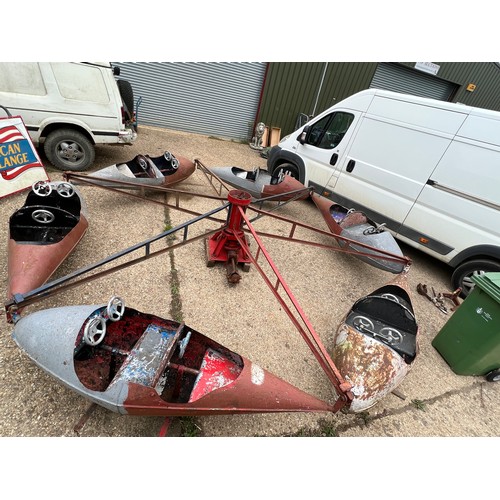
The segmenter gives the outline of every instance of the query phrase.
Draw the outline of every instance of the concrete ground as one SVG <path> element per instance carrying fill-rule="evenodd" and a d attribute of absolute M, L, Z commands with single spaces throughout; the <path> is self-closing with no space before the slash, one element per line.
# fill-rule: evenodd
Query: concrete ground
<path fill-rule="evenodd" d="M 200 240 L 148 261 L 69 290 L 31 306 L 25 312 L 64 305 L 105 303 L 113 295 L 122 296 L 128 306 L 165 317 L 181 314 L 187 324 L 305 391 L 327 401 L 335 401 L 335 392 L 309 349 L 255 268 L 243 274 L 239 285 L 228 284 L 223 266 L 206 267 L 204 244 Z M 449 318 L 416 292 L 417 283 L 424 283 L 440 292 L 450 292 L 450 271 L 446 266 L 409 247 L 401 245 L 403 252 L 412 259 L 409 280 L 413 303 L 420 329 L 420 353 L 412 369 L 399 388 L 400 396 L 389 395 L 364 414 L 297 413 L 215 416 L 173 420 L 171 435 L 193 435 L 217 437 L 288 436 L 397 437 L 500 437 L 500 384 L 488 383 L 481 377 L 456 375 L 430 343 Z M 370 266 L 351 256 L 329 250 L 266 238 L 264 244 L 326 347 L 330 347 L 333 334 L 341 318 L 357 299 L 389 281 L 394 276 Z M 1 316 L 0 326 L 0 435 L 4 437 L 41 437 L 76 436 L 74 427 L 90 405 L 87 401 L 64 387 L 33 364 L 11 339 L 12 326 Z M 179 211 L 96 188 L 81 186 L 81 192 L 89 208 L 89 229 L 77 248 L 52 277 L 60 277 L 161 232 L 168 226 L 175 226 L 192 217 Z M 92 171 L 113 164 L 127 161 L 139 153 L 155 156 L 166 150 L 191 159 L 198 158 L 207 166 L 265 167 L 266 161 L 247 145 L 204 136 L 140 126 L 138 141 L 131 147 L 98 147 Z M 78 434 L 87 437 L 110 436 L 116 437 L 157 436 L 164 418 L 120 416 L 98 406 Z M 214 194 L 198 169 L 193 175 L 176 187 L 194 194 L 182 196 L 182 205 L 202 213 L 217 206 L 217 202 L 196 197 L 196 193 Z M 0 242 L 0 260 L 7 262 L 8 217 L 24 203 L 26 192 L 0 199 Z M 279 214 L 327 230 L 322 217 L 310 201 L 299 201 L 281 207 Z M 254 224 L 257 229 L 287 232 L 287 228 L 272 218 L 264 217 Z M 55 181 L 63 176 L 44 160 L 50 178 Z M 7 288 L 7 271 L 4 265 L 0 275 L 0 287 Z M 154 199 L 163 199 L 164 194 L 149 194 Z"/>

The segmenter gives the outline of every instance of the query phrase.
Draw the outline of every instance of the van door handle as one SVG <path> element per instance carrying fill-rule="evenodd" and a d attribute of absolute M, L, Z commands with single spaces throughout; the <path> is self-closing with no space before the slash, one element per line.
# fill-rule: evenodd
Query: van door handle
<path fill-rule="evenodd" d="M 347 165 L 346 170 L 348 172 L 352 172 L 354 168 L 355 164 L 355 162 L 354 160 L 350 160 Z"/>
<path fill-rule="evenodd" d="M 330 161 L 330 165 L 334 166 L 335 165 L 336 165 L 338 158 L 338 154 L 336 153 L 334 153 L 331 158 Z"/>

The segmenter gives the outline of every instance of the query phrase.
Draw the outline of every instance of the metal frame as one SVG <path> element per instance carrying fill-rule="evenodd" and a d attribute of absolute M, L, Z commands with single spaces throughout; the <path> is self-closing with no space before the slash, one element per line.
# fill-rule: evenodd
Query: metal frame
<path fill-rule="evenodd" d="M 338 396 L 333 408 L 333 413 L 349 405 L 353 398 L 350 384 L 345 381 L 327 352 L 325 347 L 262 242 L 260 236 L 273 238 L 325 248 L 346 253 L 363 254 L 361 252 L 308 241 L 296 238 L 295 233 L 297 226 L 326 237 L 352 242 L 348 239 L 281 216 L 249 206 L 248 193 L 236 190 L 229 190 L 221 180 L 196 159 L 197 164 L 201 169 L 214 189 L 213 177 L 220 183 L 219 194 L 223 188 L 228 191 L 226 200 L 220 196 L 195 195 L 206 198 L 221 201 L 221 206 L 202 214 L 180 207 L 180 198 L 182 194 L 193 195 L 193 193 L 159 186 L 146 186 L 133 182 L 105 180 L 107 184 L 111 182 L 117 187 L 103 186 L 101 180 L 92 176 L 65 172 L 65 180 L 74 180 L 170 207 L 195 216 L 194 218 L 162 233 L 58 279 L 52 281 L 25 294 L 17 294 L 5 303 L 6 314 L 15 322 L 19 317 L 17 310 L 71 288 L 117 271 L 198 240 L 205 238 L 209 243 L 216 240 L 222 234 L 225 239 L 229 239 L 233 249 L 240 251 L 240 257 L 245 263 L 252 262 L 307 344 L 327 377 L 334 387 Z M 260 232 L 255 230 L 251 223 L 263 216 L 270 216 L 292 225 L 288 236 Z M 188 238 L 189 229 L 198 222 L 206 219 L 223 224 L 222 227 Z M 183 230 L 182 242 L 151 252 L 151 244 L 162 239 Z M 138 250 L 145 250 L 143 255 L 106 270 L 89 274 L 100 267 Z M 161 191 L 175 195 L 175 204 L 153 200 L 144 196 L 144 190 Z M 408 267 L 411 260 L 375 248 L 381 259 L 403 261 Z M 270 278 L 258 262 L 261 253 L 273 271 Z M 257 250 L 255 256 L 250 252 L 246 234 L 251 234 L 257 245 Z M 226 251 L 219 260 L 228 260 L 233 270 L 238 261 Z M 228 213 L 225 221 L 213 216 L 226 209 Z M 247 207 L 258 214 L 251 220 L 246 213 Z M 141 196 L 120 189 L 141 189 Z M 355 241 L 358 246 L 374 249 L 369 246 Z M 274 197 L 258 200 L 260 205 Z M 285 297 L 291 302 L 292 308 L 287 304 Z M 304 190 L 300 190 L 296 196 L 301 196 Z M 282 205 L 294 199 L 277 204 Z M 270 279 L 276 279 L 274 286 Z"/>

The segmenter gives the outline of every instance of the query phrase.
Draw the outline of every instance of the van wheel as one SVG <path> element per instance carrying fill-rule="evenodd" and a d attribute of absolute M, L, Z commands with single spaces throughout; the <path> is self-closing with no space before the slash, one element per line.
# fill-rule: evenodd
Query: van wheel
<path fill-rule="evenodd" d="M 293 178 L 300 181 L 300 176 L 298 168 L 293 164 L 289 163 L 283 163 L 273 169 L 272 176 L 277 176 L 279 175 L 282 170 L 284 173 L 288 171 Z"/>
<path fill-rule="evenodd" d="M 44 143 L 44 151 L 49 161 L 57 168 L 61 170 L 78 171 L 83 171 L 89 168 L 95 158 L 95 150 L 90 140 L 84 135 L 76 130 L 68 129 L 59 129 L 49 134 Z"/>
<path fill-rule="evenodd" d="M 465 298 L 471 293 L 474 288 L 475 283 L 472 280 L 472 276 L 476 276 L 491 272 L 500 272 L 500 262 L 498 262 L 493 260 L 479 259 L 464 262 L 453 271 L 451 278 L 453 289 L 461 288 L 462 290 L 460 297 Z"/>

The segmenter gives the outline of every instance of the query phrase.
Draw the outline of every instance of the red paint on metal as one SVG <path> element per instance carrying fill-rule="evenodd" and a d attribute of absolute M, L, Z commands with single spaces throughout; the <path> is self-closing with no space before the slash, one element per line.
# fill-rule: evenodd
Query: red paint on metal
<path fill-rule="evenodd" d="M 310 195 L 310 190 L 305 190 L 305 186 L 296 179 L 289 175 L 285 175 L 282 181 L 277 184 L 267 184 L 263 186 L 262 191 L 263 197 L 282 195 L 275 199 L 275 201 L 285 201 L 293 198 L 297 200 L 302 200 L 307 199 Z M 304 190 L 303 194 L 297 197 L 297 191 Z"/>
<path fill-rule="evenodd" d="M 189 400 L 190 402 L 195 401 L 200 398 L 215 390 L 225 386 L 235 381 L 241 372 L 241 367 L 231 360 L 218 355 L 215 351 L 208 349 L 205 354 L 200 371 L 200 375 L 197 380 L 194 387 Z"/>
<path fill-rule="evenodd" d="M 162 184 L 164 186 L 170 186 L 178 183 L 184 180 L 193 174 L 196 168 L 195 162 L 184 157 L 175 155 L 175 158 L 179 161 L 179 165 L 175 173 L 167 175 L 165 175 Z"/>
<path fill-rule="evenodd" d="M 107 322 L 105 341 L 103 347 L 94 349 L 91 356 L 85 356 L 80 360 L 77 354 L 74 361 L 74 367 L 75 373 L 82 384 L 87 388 L 93 391 L 102 392 L 106 390 L 110 382 L 138 341 L 141 335 L 152 322 L 157 320 L 155 316 L 134 311 L 130 309 L 125 321 Z M 75 340 L 75 350 L 83 345 L 83 336 L 84 330 L 83 325 Z M 157 324 L 169 329 L 175 330 L 179 324 L 163 320 Z M 102 349 L 107 345 L 111 349 Z"/>
<path fill-rule="evenodd" d="M 152 181 L 158 181 L 157 185 L 165 187 L 174 185 L 184 180 L 188 177 L 193 174 L 196 169 L 196 164 L 192 161 L 184 157 L 172 155 L 178 162 L 178 166 L 175 170 L 172 168 L 170 160 L 166 160 L 164 156 L 154 157 L 147 155 L 138 155 L 128 162 L 109 166 L 94 172 L 93 177 L 100 179 L 101 181 L 118 180 L 125 180 L 129 179 L 147 188 Z M 65 178 L 69 179 L 70 175 Z"/>
<path fill-rule="evenodd" d="M 159 432 L 158 437 L 165 437 L 167 434 L 169 429 L 172 422 L 172 420 L 170 417 L 166 417 L 161 427 Z"/>
<path fill-rule="evenodd" d="M 243 366 L 240 374 L 233 382 L 220 388 L 215 389 L 194 401 L 183 403 L 175 403 L 164 401 L 153 388 L 131 383 L 128 387 L 128 396 L 124 404 L 125 411 L 131 415 L 170 416 L 259 413 L 300 412 L 334 412 L 333 406 L 306 393 L 267 371 L 255 365 L 249 360 L 242 357 Z M 258 379 L 254 372 L 259 372 Z"/>
<path fill-rule="evenodd" d="M 77 435 L 81 431 L 87 422 L 94 410 L 96 409 L 97 405 L 96 403 L 91 403 L 90 405 L 80 419 L 75 425 L 73 430 Z"/>
<path fill-rule="evenodd" d="M 338 235 L 342 232 L 342 227 L 338 223 L 331 215 L 330 208 L 332 204 L 331 200 L 329 200 L 315 193 L 314 192 L 311 196 L 315 205 L 316 205 L 324 219 L 328 227 L 333 234 Z"/>
<path fill-rule="evenodd" d="M 329 355 L 321 340 L 285 281 L 278 270 L 243 210 L 240 208 L 241 216 L 246 223 L 256 242 L 260 250 L 271 267 L 276 277 L 277 281 L 274 287 L 270 280 L 266 275 L 262 268 L 251 254 L 248 247 L 244 247 L 248 257 L 253 263 L 301 335 L 317 360 L 325 373 L 336 389 L 339 397 L 335 406 L 335 411 L 350 403 L 353 396 L 350 390 L 351 386 L 345 381 Z M 293 305 L 298 318 L 279 293 L 279 285 L 280 283 L 290 301 Z"/>
<path fill-rule="evenodd" d="M 235 282 L 239 281 L 239 276 L 236 269 L 237 264 L 247 264 L 251 262 L 247 255 L 245 249 L 249 244 L 242 228 L 242 214 L 244 210 L 251 202 L 251 194 L 240 190 L 231 190 L 228 195 L 228 200 L 231 204 L 229 210 L 228 221 L 225 227 L 208 239 L 207 246 L 208 255 L 207 256 L 208 264 L 219 262 L 225 262 L 228 266 L 228 278 L 231 282 Z"/>
<path fill-rule="evenodd" d="M 80 214 L 80 219 L 78 223 L 65 237 L 61 242 L 45 245 L 21 243 L 17 243 L 11 238 L 9 238 L 8 247 L 8 285 L 7 294 L 9 298 L 16 294 L 21 294 L 32 290 L 44 284 L 74 249 L 84 235 L 88 227 L 88 222 L 84 216 Z"/>
<path fill-rule="evenodd" d="M 127 377 L 123 378 L 121 369 L 129 355 L 134 355 L 134 348 L 147 328 L 151 324 L 171 330 L 179 329 L 179 323 L 127 308 L 126 313 L 120 321 L 108 323 L 105 339 L 106 349 L 101 346 L 90 348 L 82 344 L 83 324 L 75 341 L 76 350 L 74 365 L 75 372 L 82 384 L 87 388 L 101 393 L 101 399 L 112 398 L 107 402 L 120 408 L 120 412 L 136 415 L 171 416 L 275 412 L 332 412 L 335 408 L 328 403 L 304 392 L 198 332 L 185 325 L 183 335 L 190 331 L 190 339 L 182 354 L 176 349 L 157 386 L 154 381 L 146 384 L 138 383 Z M 115 383 L 123 383 L 128 391 L 119 393 L 107 390 Z M 162 359 L 151 359 L 151 363 L 162 366 Z M 125 400 L 120 399 L 122 394 L 126 394 Z M 80 353 L 79 345 L 84 348 Z"/>

